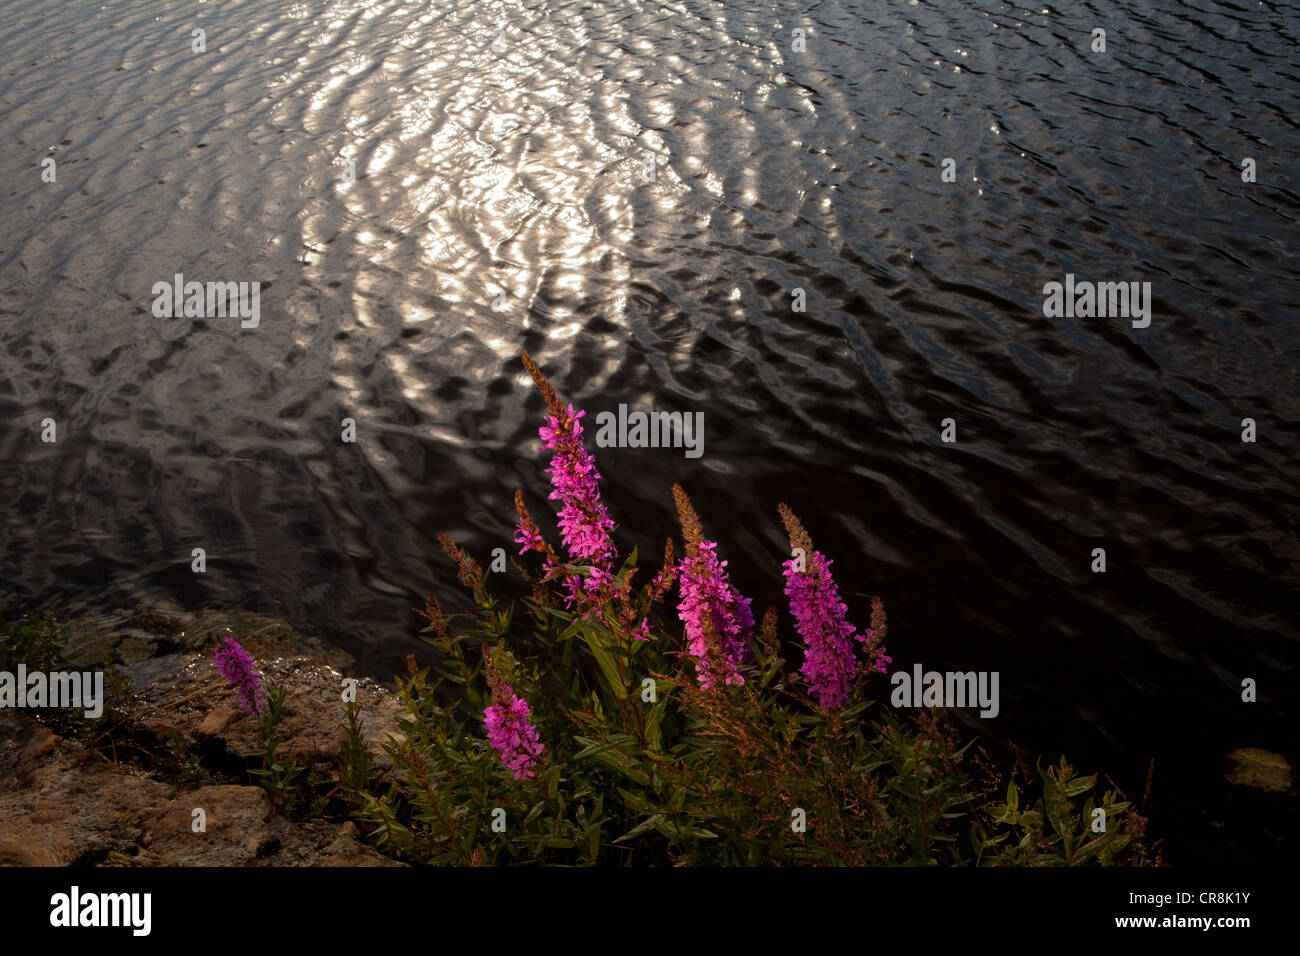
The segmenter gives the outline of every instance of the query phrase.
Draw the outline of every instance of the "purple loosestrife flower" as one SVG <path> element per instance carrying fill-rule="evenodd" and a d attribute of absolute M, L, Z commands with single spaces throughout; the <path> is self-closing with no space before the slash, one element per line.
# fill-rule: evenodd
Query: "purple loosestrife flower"
<path fill-rule="evenodd" d="M 485 709 L 485 720 L 489 742 L 499 753 L 502 765 L 513 771 L 516 781 L 535 776 L 535 766 L 545 747 L 540 741 L 537 729 L 532 725 L 530 711 L 527 702 L 514 693 L 509 684 L 499 684 L 494 688 L 493 703 Z"/>
<path fill-rule="evenodd" d="M 847 701 L 851 684 L 857 673 L 853 647 L 854 629 L 845 618 L 846 606 L 839 602 L 837 589 L 829 573 L 830 561 L 815 551 L 806 557 L 807 570 L 799 571 L 795 558 L 783 563 L 786 579 L 785 593 L 789 597 L 791 611 L 796 620 L 797 629 L 806 644 L 805 661 L 801 670 L 820 706 L 827 709 L 839 707 Z"/>
<path fill-rule="evenodd" d="M 525 352 L 522 361 L 546 399 L 550 415 L 539 431 L 543 448 L 554 452 L 549 471 L 553 491 L 548 498 L 560 501 L 559 526 L 563 542 L 573 560 L 605 566 L 614 558 L 615 550 L 611 536 L 614 525 L 601 501 L 597 483 L 600 477 L 593 458 L 583 445 L 583 430 L 580 420 L 585 412 L 563 405 L 545 377 Z M 534 541 L 526 532 L 517 537 L 518 543 L 531 545 Z"/>
<path fill-rule="evenodd" d="M 559 417 L 552 415 L 539 431 L 543 441 L 542 448 L 555 451 L 549 471 L 553 488 L 548 498 L 560 501 L 559 524 L 562 540 L 574 560 L 588 560 L 600 565 L 612 559 L 615 550 L 610 536 L 615 526 L 600 499 L 597 483 L 599 477 L 593 458 L 583 445 L 580 419 L 586 412 L 576 411 L 571 404 Z"/>
<path fill-rule="evenodd" d="M 786 585 L 785 590 L 798 631 L 805 643 L 805 660 L 801 671 L 819 705 L 826 709 L 835 709 L 849 700 L 852 682 L 858 673 L 853 641 L 868 642 L 869 668 L 883 673 L 889 659 L 869 629 L 862 635 L 856 635 L 854 627 L 847 621 L 847 607 L 840 599 L 838 589 L 830 573 L 831 561 L 813 548 L 810 537 L 790 510 L 783 504 L 778 508 L 790 536 L 792 549 L 801 549 L 802 558 L 793 558 L 783 563 Z"/>
<path fill-rule="evenodd" d="M 737 667 L 745 659 L 748 639 L 754 627 L 750 604 L 729 581 L 725 561 L 720 562 L 715 554 L 716 542 L 703 539 L 700 522 L 684 491 L 676 484 L 673 489 L 686 544 L 686 555 L 679 568 L 680 602 L 677 609 L 684 626 L 689 651 L 696 659 L 697 677 L 702 688 L 707 690 L 720 683 L 726 685 L 745 683 Z"/>
<path fill-rule="evenodd" d="M 256 715 L 266 708 L 266 700 L 261 680 L 255 670 L 252 658 L 233 637 L 226 637 L 222 645 L 214 650 L 215 663 L 222 676 L 241 696 L 241 707 L 245 712 Z"/>
<path fill-rule="evenodd" d="M 544 550 L 544 540 L 536 528 L 518 527 L 514 534 L 515 542 L 521 545 L 520 555 L 530 550 Z"/>

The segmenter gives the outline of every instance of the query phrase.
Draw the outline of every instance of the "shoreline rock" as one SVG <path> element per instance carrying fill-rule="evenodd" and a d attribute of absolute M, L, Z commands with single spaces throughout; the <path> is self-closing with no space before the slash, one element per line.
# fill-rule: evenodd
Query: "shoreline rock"
<path fill-rule="evenodd" d="M 27 710 L 0 709 L 0 866 L 395 866 L 400 864 L 362 843 L 354 823 L 338 819 L 293 820 L 274 812 L 266 790 L 252 783 L 242 754 L 261 745 L 254 718 L 239 709 L 237 694 L 220 679 L 210 649 L 229 633 L 251 652 L 265 681 L 288 689 L 281 754 L 293 756 L 326 789 L 338 783 L 340 748 L 347 736 L 342 684 L 352 663 L 346 652 L 327 648 L 275 618 L 236 611 L 207 611 L 195 614 L 168 609 L 115 613 L 65 622 L 65 658 L 72 669 L 97 669 L 111 652 L 133 684 L 134 704 L 117 737 L 57 733 Z M 385 769 L 384 743 L 399 730 L 400 705 L 389 691 L 369 678 L 355 678 L 362 732 L 377 767 Z M 196 826 L 197 810 L 202 809 L 203 828 Z"/>

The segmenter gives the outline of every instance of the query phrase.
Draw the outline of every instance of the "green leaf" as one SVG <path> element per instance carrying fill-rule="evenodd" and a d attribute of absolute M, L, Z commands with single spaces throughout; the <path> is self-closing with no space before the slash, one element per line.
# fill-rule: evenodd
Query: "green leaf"
<path fill-rule="evenodd" d="M 1073 797 L 1092 789 L 1096 783 L 1096 775 L 1085 777 L 1079 777 L 1075 778 L 1064 785 L 1063 789 L 1066 796 Z"/>
<path fill-rule="evenodd" d="M 593 627 L 587 626 L 582 629 L 581 636 L 596 660 L 610 688 L 616 699 L 622 699 L 628 695 L 628 689 L 619 675 L 619 671 L 608 651 L 600 644 L 599 634 L 594 632 Z"/>
<path fill-rule="evenodd" d="M 1054 831 L 1062 837 L 1066 837 L 1072 830 L 1072 814 L 1070 810 L 1070 805 L 1059 784 L 1055 779 L 1048 777 L 1044 782 L 1044 806 L 1047 817 Z"/>
<path fill-rule="evenodd" d="M 680 826 L 665 819 L 660 821 L 656 828 L 664 836 L 675 841 L 686 839 L 716 839 L 718 835 L 707 829 L 690 825 Z"/>
<path fill-rule="evenodd" d="M 620 843 L 627 840 L 633 839 L 648 831 L 658 828 L 660 824 L 665 818 L 665 814 L 661 813 L 655 813 L 644 821 L 613 841 L 615 843 Z"/>
<path fill-rule="evenodd" d="M 585 748 L 575 755 L 574 760 L 593 759 L 620 772 L 633 782 L 645 786 L 650 786 L 650 778 L 648 773 L 637 765 L 630 753 L 621 748 L 636 751 L 638 746 L 636 739 L 626 734 L 614 734 L 602 741 L 593 741 L 589 738 L 575 736 L 574 740 Z"/>
<path fill-rule="evenodd" d="M 661 692 L 656 688 L 658 698 L 646 720 L 645 727 L 648 745 L 651 751 L 657 753 L 662 751 L 662 743 L 661 724 L 666 712 L 669 699 L 666 694 Z"/>
<path fill-rule="evenodd" d="M 618 792 L 622 797 L 627 806 L 636 811 L 641 812 L 646 812 L 650 809 L 646 797 L 642 794 L 619 787 Z"/>
<path fill-rule="evenodd" d="M 623 580 L 630 571 L 636 567 L 638 551 L 635 546 L 617 575 L 620 580 Z"/>

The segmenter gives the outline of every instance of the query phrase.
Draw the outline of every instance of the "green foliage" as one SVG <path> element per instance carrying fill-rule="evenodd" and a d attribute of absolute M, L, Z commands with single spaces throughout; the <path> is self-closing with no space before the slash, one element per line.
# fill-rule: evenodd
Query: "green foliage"
<path fill-rule="evenodd" d="M 45 612 L 40 614 L 27 613 L 9 629 L 8 634 L 0 639 L 0 649 L 11 655 L 15 660 L 23 662 L 29 671 L 51 672 L 57 669 L 62 661 L 61 648 L 64 642 L 62 629 L 52 613 Z"/>
<path fill-rule="evenodd" d="M 201 758 L 194 750 L 191 744 L 180 732 L 173 729 L 168 736 L 171 747 L 172 763 L 170 769 L 177 784 L 183 787 L 199 786 L 207 781 L 207 775 L 201 764 Z"/>
<path fill-rule="evenodd" d="M 109 650 L 106 654 L 102 664 L 107 695 L 104 714 L 101 719 L 111 719 L 119 722 L 129 720 L 134 716 L 135 708 L 134 681 L 120 667 L 113 652 Z"/>
<path fill-rule="evenodd" d="M 261 757 L 262 768 L 251 768 L 249 772 L 260 779 L 262 786 L 267 790 L 274 807 L 289 816 L 302 812 L 307 790 L 305 776 L 306 768 L 300 765 L 291 754 L 281 754 L 280 749 L 285 740 L 279 728 L 284 715 L 286 691 L 279 687 L 267 687 L 266 692 L 267 707 L 258 715 L 258 729 L 263 747 L 244 753 L 244 757 Z"/>
<path fill-rule="evenodd" d="M 563 608 L 558 586 L 526 576 L 534 593 L 519 606 L 502 607 L 486 590 L 485 577 L 463 553 L 450 548 L 474 597 L 474 610 L 448 618 L 430 598 L 425 639 L 438 650 L 438 664 L 420 668 L 411 657 L 396 690 L 405 709 L 401 737 L 387 745 L 393 768 L 364 786 L 349 774 L 359 821 L 377 847 L 407 861 L 430 864 L 725 865 L 1099 865 L 1147 863 L 1144 849 L 1126 821 L 1132 809 L 1113 792 L 1096 793 L 1096 777 L 1077 777 L 1065 763 L 1045 770 L 1033 808 L 1023 810 L 1015 783 L 995 797 L 977 781 L 968 762 L 970 744 L 959 746 L 939 711 L 906 723 L 868 697 L 865 677 L 857 701 L 830 713 L 817 708 L 786 673 L 771 618 L 752 646 L 754 657 L 741 686 L 700 690 L 673 637 L 654 626 L 650 642 L 632 637 L 623 608 L 601 608 L 584 620 Z M 484 737 L 483 710 L 490 701 L 488 664 L 529 703 L 546 750 L 534 778 L 516 781 Z M 635 553 L 618 574 L 639 617 L 655 603 L 652 585 L 634 589 Z M 1106 812 L 1106 832 L 1090 831 L 1096 806 Z M 505 811 L 503 833 L 492 827 L 497 808 Z M 803 810 L 803 833 L 791 825 Z"/>
<path fill-rule="evenodd" d="M 71 723 L 81 725 L 77 728 L 84 734 L 87 746 L 103 754 L 107 753 L 115 764 L 119 763 L 119 757 L 136 753 L 135 726 L 135 698 L 133 681 L 119 666 L 113 651 L 108 650 L 100 666 L 104 676 L 105 697 L 101 714 L 97 718 L 85 719 L 74 713 L 63 719 Z"/>
<path fill-rule="evenodd" d="M 363 734 L 361 722 L 359 718 L 360 706 L 355 700 L 345 705 L 346 727 L 346 735 L 340 749 L 340 784 L 346 799 L 355 804 L 360 802 L 360 796 L 374 772 L 373 762 Z"/>
<path fill-rule="evenodd" d="M 1096 776 L 1077 776 L 1063 756 L 1057 766 L 1038 767 L 1042 782 L 1042 796 L 1022 810 L 1019 793 L 1013 780 L 1007 784 L 1006 798 L 988 807 L 988 820 L 1004 829 L 994 835 L 977 823 L 972 833 L 972 844 L 978 859 L 995 864 L 1082 865 L 1092 862 L 1105 866 L 1118 862 L 1129 849 L 1133 862 L 1147 863 L 1146 849 L 1136 840 L 1145 822 L 1135 814 L 1125 817 L 1132 805 L 1110 789 L 1096 800 Z"/>

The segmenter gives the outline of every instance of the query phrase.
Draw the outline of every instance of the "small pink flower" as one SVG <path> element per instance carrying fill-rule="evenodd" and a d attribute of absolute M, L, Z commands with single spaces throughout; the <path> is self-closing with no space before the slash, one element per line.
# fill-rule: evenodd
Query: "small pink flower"
<path fill-rule="evenodd" d="M 544 540 L 535 528 L 517 527 L 514 533 L 515 542 L 522 545 L 519 553 L 523 554 L 530 550 L 545 550 Z"/>
<path fill-rule="evenodd" d="M 544 749 L 536 729 L 530 721 L 530 712 L 527 702 L 514 693 L 509 685 L 504 685 L 502 693 L 494 696 L 494 702 L 485 709 L 485 720 L 490 745 L 499 752 L 502 765 L 514 771 L 514 780 L 521 780 L 535 776 L 535 766 Z"/>

